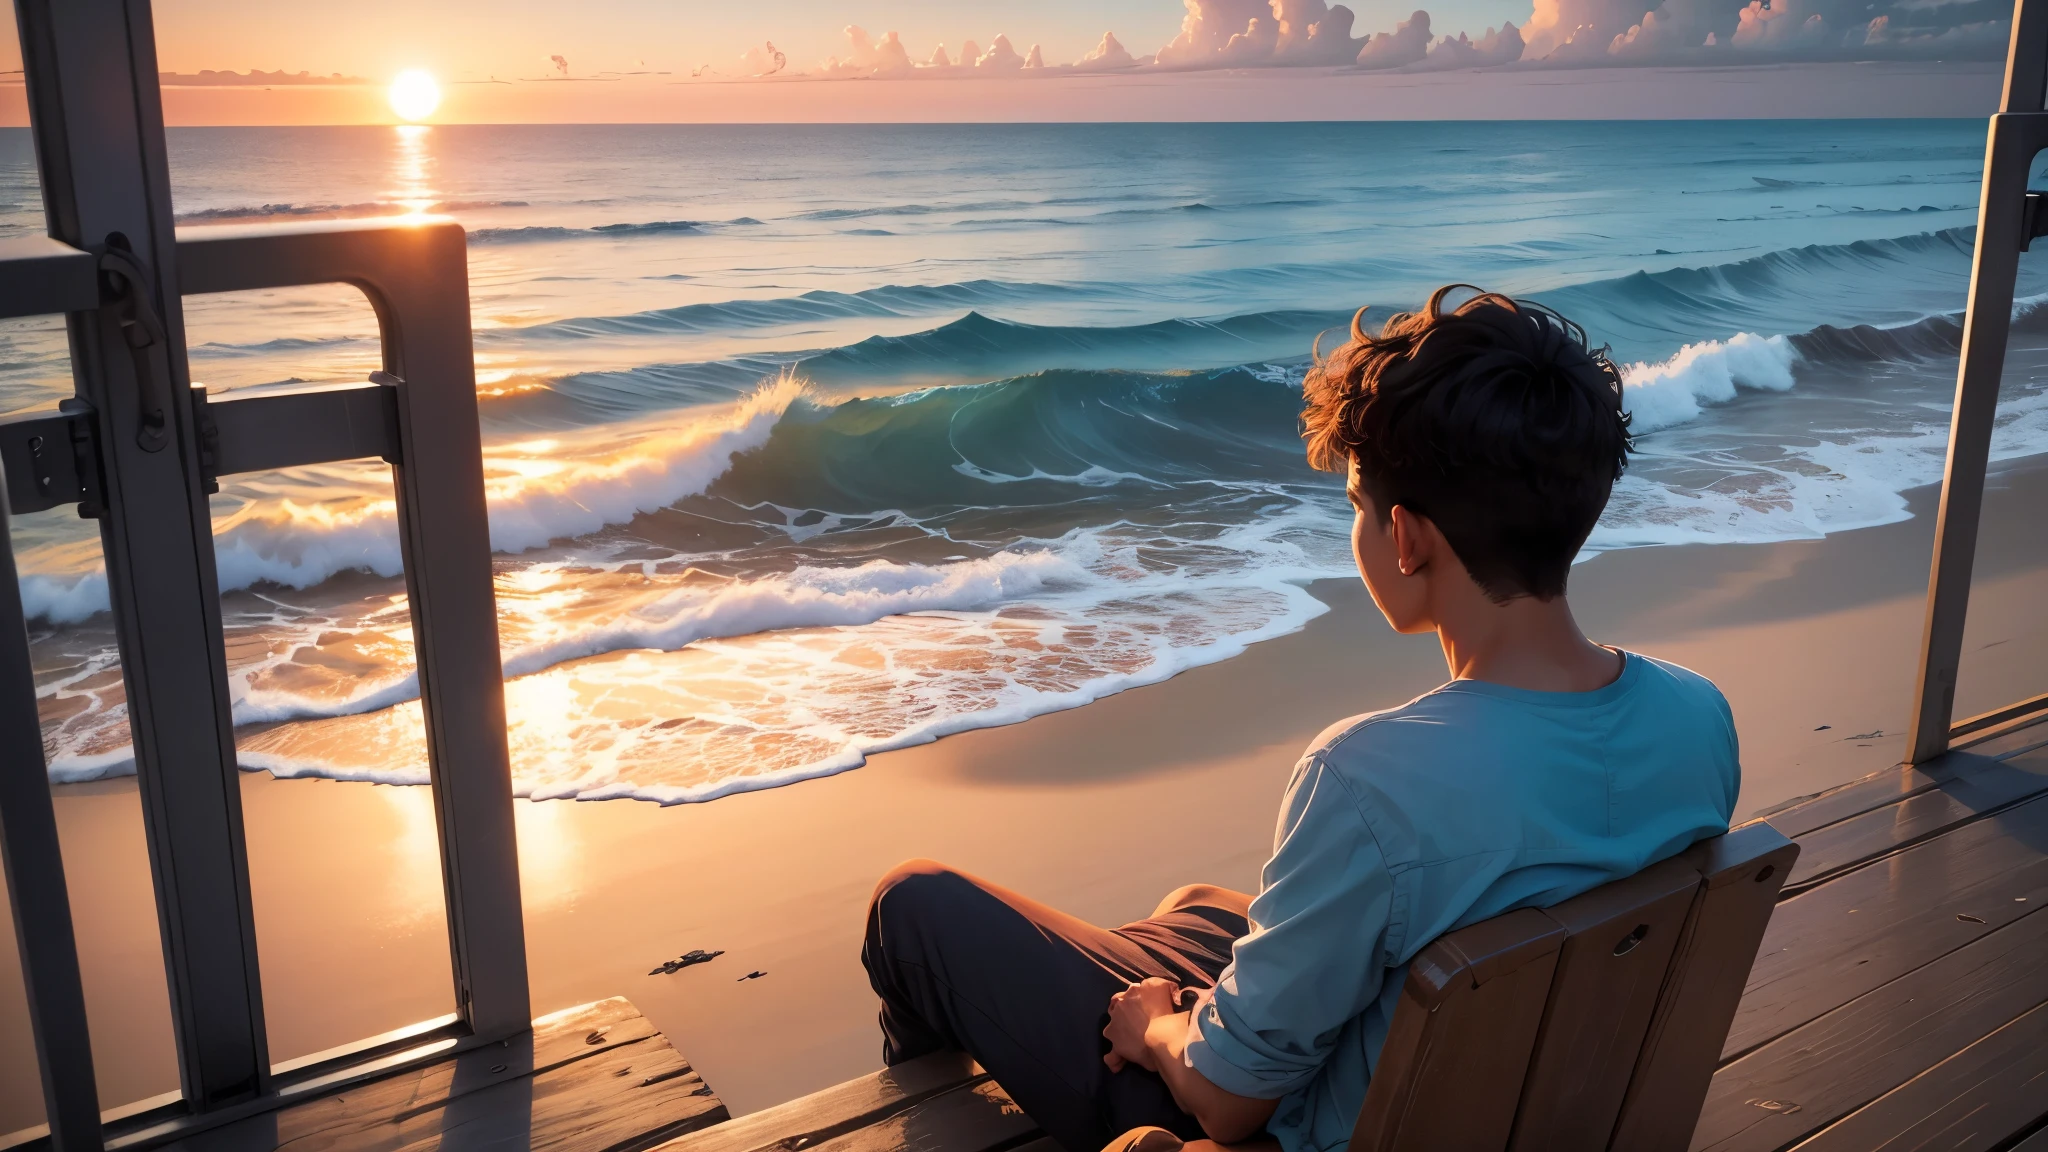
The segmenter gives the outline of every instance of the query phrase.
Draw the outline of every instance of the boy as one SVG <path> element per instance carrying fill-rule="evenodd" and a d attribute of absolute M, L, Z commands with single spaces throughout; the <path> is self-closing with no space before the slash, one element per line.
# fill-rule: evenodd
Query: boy
<path fill-rule="evenodd" d="M 1200 1137 L 1227 1143 L 1271 1136 L 1284 1152 L 1342 1152 L 1348 1141 L 1413 955 L 1440 934 L 1522 906 L 1548 906 L 1654 863 L 1727 828 L 1740 783 L 1735 730 L 1727 703 L 1709 681 L 1684 669 L 1592 642 L 1578 629 L 1564 594 L 1571 564 L 1601 512 L 1632 448 L 1618 370 L 1576 325 L 1541 307 L 1453 284 L 1370 338 L 1354 318 L 1351 340 L 1308 372 L 1303 419 L 1310 463 L 1347 474 L 1356 562 L 1377 606 L 1397 632 L 1437 632 L 1453 680 L 1404 706 L 1341 721 L 1320 736 L 1294 769 L 1257 899 L 1204 885 L 1179 890 L 1148 919 L 1106 931 L 930 861 L 910 861 L 883 879 L 872 902 L 863 958 L 881 1000 L 885 1059 L 892 1064 L 944 1047 L 964 1048 L 1068 1152 L 1091 1152 L 1131 1128 L 1158 1126 L 1144 1152 Z M 1446 296 L 1467 288 L 1475 295 L 1448 309 Z"/>

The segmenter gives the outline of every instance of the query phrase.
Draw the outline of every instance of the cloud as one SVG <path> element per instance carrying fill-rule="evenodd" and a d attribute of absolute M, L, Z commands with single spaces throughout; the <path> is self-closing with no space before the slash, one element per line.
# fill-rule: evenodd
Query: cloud
<path fill-rule="evenodd" d="M 1439 36 L 1428 10 L 1417 10 L 1393 27 L 1356 37 L 1357 16 L 1350 7 L 1325 0 L 1184 0 L 1180 32 L 1152 56 L 1136 56 L 1111 32 L 1075 63 L 1049 63 L 1036 42 L 1020 54 L 1008 35 L 996 35 L 986 51 L 968 39 L 955 55 L 939 44 L 922 62 L 914 61 L 893 30 L 876 39 L 858 25 L 845 28 L 849 50 L 803 75 L 815 78 L 1048 78 L 1077 73 L 1307 67 L 1334 69 L 1429 71 L 1477 68 L 1567 68 L 1656 64 L 1748 64 L 1775 60 L 1998 59 L 2004 51 L 2008 24 L 1999 0 L 1532 0 L 1527 19 L 1473 36 L 1464 31 Z M 786 61 L 770 42 L 743 57 L 746 73 L 757 78 L 785 74 Z"/>
<path fill-rule="evenodd" d="M 2003 21 L 1991 20 L 1940 27 L 1917 27 L 1911 24 L 1895 25 L 1887 14 L 1870 21 L 1864 32 L 1866 47 L 1890 55 L 1924 56 L 1960 55 L 1994 60 L 2007 49 L 2009 34 Z"/>
<path fill-rule="evenodd" d="M 1525 46 L 1520 32 L 1512 22 L 1507 22 L 1497 31 L 1490 26 L 1481 38 L 1475 42 L 1462 32 L 1455 37 L 1445 36 L 1429 46 L 1425 67 L 1431 70 L 1487 67 L 1513 64 L 1521 59 Z"/>
<path fill-rule="evenodd" d="M 282 70 L 268 72 L 252 68 L 246 75 L 232 71 L 203 70 L 191 74 L 164 72 L 159 73 L 160 85 L 178 87 L 250 86 L 290 86 L 301 85 L 354 86 L 372 84 L 371 80 L 336 73 L 325 76 L 312 75 L 305 71 L 287 73 Z"/>
<path fill-rule="evenodd" d="M 1998 59 L 2005 48 L 2008 26 L 1999 7 L 1988 0 L 1665 0 L 1651 8 L 1639 0 L 1535 0 L 1530 20 L 1524 28 L 1524 64 L 1557 67 L 1593 66 L 1607 64 L 1738 64 L 1780 60 L 1861 60 L 1899 58 Z"/>
<path fill-rule="evenodd" d="M 1017 53 L 1006 35 L 998 34 L 990 47 L 974 64 L 977 71 L 984 72 L 1003 73 L 1021 70 L 1025 65 L 1025 59 Z"/>
<path fill-rule="evenodd" d="M 1186 10 L 1180 34 L 1157 53 L 1157 65 L 1163 68 L 1188 69 L 1234 67 L 1346 65 L 1354 62 L 1365 41 L 1351 38 L 1355 15 L 1346 5 L 1329 6 L 1325 0 L 1185 0 Z"/>
<path fill-rule="evenodd" d="M 1257 51 L 1252 45 L 1266 42 L 1268 55 L 1277 30 L 1272 23 L 1274 18 L 1269 0 L 1185 0 L 1186 12 L 1179 35 L 1157 52 L 1158 65 L 1177 68 L 1226 66 L 1242 62 Z"/>
<path fill-rule="evenodd" d="M 772 76 L 781 72 L 787 67 L 787 56 L 776 48 L 772 41 L 767 41 L 762 45 L 751 47 L 741 58 L 741 65 L 747 75 L 758 77 Z"/>
<path fill-rule="evenodd" d="M 1096 72 L 1129 69 L 1138 63 L 1117 39 L 1113 32 L 1105 32 L 1102 39 L 1095 48 L 1074 65 L 1076 71 Z"/>
<path fill-rule="evenodd" d="M 1376 69 L 1400 67 L 1421 62 L 1425 59 L 1432 40 L 1429 13 L 1417 10 L 1390 33 L 1380 33 L 1366 41 L 1355 60 L 1359 67 Z"/>
<path fill-rule="evenodd" d="M 1273 6 L 1278 26 L 1274 55 L 1275 62 L 1294 66 L 1338 65 L 1354 62 L 1365 42 L 1350 37 L 1356 16 L 1344 5 L 1328 6 L 1321 0 L 1274 0 Z"/>
<path fill-rule="evenodd" d="M 914 66 L 896 31 L 888 31 L 879 42 L 872 40 L 869 33 L 859 26 L 849 25 L 842 30 L 849 42 L 849 56 L 843 61 L 835 55 L 819 68 L 822 75 L 835 78 L 908 76 L 913 70 Z"/>
<path fill-rule="evenodd" d="M 1733 47 L 1753 50 L 1798 48 L 1813 49 L 1821 46 L 1828 34 L 1825 18 L 1820 13 L 1804 11 L 1805 5 L 1796 0 L 1773 0 L 1767 5 L 1764 0 L 1751 0 L 1738 14 L 1738 25 L 1729 42 Z"/>

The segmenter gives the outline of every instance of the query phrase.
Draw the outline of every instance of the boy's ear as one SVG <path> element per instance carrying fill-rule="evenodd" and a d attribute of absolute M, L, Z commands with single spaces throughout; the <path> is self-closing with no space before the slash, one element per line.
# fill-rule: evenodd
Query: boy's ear
<path fill-rule="evenodd" d="M 1397 503 L 1391 510 L 1389 527 L 1393 536 L 1398 568 L 1403 576 L 1417 575 L 1434 557 L 1433 538 L 1435 534 L 1433 526 L 1426 518 Z"/>

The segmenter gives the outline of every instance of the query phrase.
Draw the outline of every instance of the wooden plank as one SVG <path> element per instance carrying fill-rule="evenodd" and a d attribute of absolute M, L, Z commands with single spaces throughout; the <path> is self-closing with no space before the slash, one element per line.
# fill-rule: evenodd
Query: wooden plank
<path fill-rule="evenodd" d="M 2048 966 L 2039 962 L 2048 947 L 2048 915 L 2031 914 L 1812 1022 L 1723 1067 L 1715 1076 L 1692 1145 L 1694 1152 L 1776 1152 L 1901 1085 L 2048 999 Z"/>
<path fill-rule="evenodd" d="M 425 1152 L 454 1149 L 606 1150 L 610 1152 L 637 1152 L 686 1132 L 724 1121 L 729 1115 L 695 1071 L 658 1036 L 635 1044 L 608 1048 L 597 1055 L 557 1067 L 533 1077 L 495 1085 L 457 1098 L 440 1107 L 408 1113 L 345 1142 L 313 1134 L 281 1141 L 280 1152 Z"/>
<path fill-rule="evenodd" d="M 727 1119 L 727 1110 L 692 1068 L 628 1001 L 616 998 L 543 1017 L 529 1036 L 487 1046 L 266 1115 L 186 1138 L 167 1147 L 192 1152 L 246 1152 L 250 1149 L 291 1149 L 295 1152 L 377 1152 L 494 1146 L 609 1149 L 618 1152 L 645 1148 Z"/>
<path fill-rule="evenodd" d="M 1687 858 L 1667 860 L 1544 910 L 1570 934 L 1561 948 L 1513 1123 L 1509 1152 L 1604 1148 L 1609 1142 L 1676 950 L 1694 910 L 1704 879 Z"/>
<path fill-rule="evenodd" d="M 1349 1144 L 1357 1148 L 1386 1152 L 1422 1152 L 1442 1148 L 1502 1148 L 1506 1145 L 1567 930 L 1540 910 L 1520 909 L 1446 934 L 1424 948 L 1412 962 Z"/>
<path fill-rule="evenodd" d="M 2048 1115 L 2048 1004 L 2035 1009 L 1799 1145 L 1797 1152 L 1903 1152 L 1942 1148 L 1946 1152 L 1988 1152 Z"/>
<path fill-rule="evenodd" d="M 1977 756 L 2003 759 L 2048 744 L 2048 718 L 2036 717 L 2032 722 L 1955 743 L 1954 750 Z"/>
<path fill-rule="evenodd" d="M 1802 852 L 1787 887 L 1788 892 L 1804 889 L 1819 881 L 1973 821 L 2026 798 L 2048 791 L 2048 755 L 2035 751 L 2004 760 L 1981 760 L 1938 786 L 1891 805 L 1852 817 L 1798 837 Z"/>
<path fill-rule="evenodd" d="M 1623 1106 L 1605 1147 L 1628 1152 L 1682 1152 L 1688 1145 L 1762 940 L 1776 910 L 1778 891 L 1799 848 L 1768 825 L 1755 825 L 1695 844 L 1680 856 L 1704 877 L 1697 903 L 1690 913 L 1627 1088 Z"/>
<path fill-rule="evenodd" d="M 2048 1128 L 2043 1128 L 2011 1148 L 2008 1152 L 2048 1152 Z"/>
<path fill-rule="evenodd" d="M 1743 998 L 1722 1050 L 1724 1060 L 1738 1056 L 1983 936 L 2048 903 L 2048 859 L 2040 846 L 2048 844 L 2048 798 L 2038 799 L 1904 851 L 1882 865 L 1850 873 L 1779 903 L 1762 943 Z"/>
<path fill-rule="evenodd" d="M 1839 821 L 1899 802 L 1939 786 L 1943 782 L 1971 772 L 1976 764 L 2013 757 L 2048 745 L 2048 720 L 1993 735 L 1958 749 L 1942 759 L 1920 766 L 1906 765 L 1885 769 L 1850 783 L 1781 804 L 1757 815 L 1788 837 L 1795 839 Z"/>
<path fill-rule="evenodd" d="M 986 1075 L 962 1052 L 940 1052 L 915 1059 L 789 1102 L 694 1133 L 665 1145 L 661 1152 L 782 1152 L 814 1145 L 874 1123 L 946 1091 L 986 1080 Z"/>
<path fill-rule="evenodd" d="M 1789 838 L 1795 839 L 1815 830 L 1894 803 L 1937 787 L 1944 777 L 1913 766 L 1901 766 L 1887 769 L 1856 781 L 1817 794 L 1762 814 L 1763 819 Z"/>
<path fill-rule="evenodd" d="M 801 1145 L 808 1152 L 996 1152 L 1021 1144 L 1038 1134 L 1038 1128 L 992 1080 L 984 1080 L 947 1091 L 822 1143 Z"/>

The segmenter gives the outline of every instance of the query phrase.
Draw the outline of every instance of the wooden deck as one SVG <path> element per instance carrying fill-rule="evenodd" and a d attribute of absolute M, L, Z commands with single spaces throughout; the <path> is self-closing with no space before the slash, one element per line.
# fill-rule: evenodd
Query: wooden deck
<path fill-rule="evenodd" d="M 2048 1152 L 2048 915 L 2034 915 L 2048 907 L 2048 721 L 1991 736 L 1922 769 L 1896 768 L 1782 808 L 1765 819 L 1802 845 L 1801 857 L 1765 938 L 1694 1138 L 1695 1152 L 1865 1152 L 1938 1148 L 1958 1152 Z M 958 1056 L 928 1058 L 674 1140 L 660 1152 L 1008 1152 L 1058 1152 L 979 1070 Z"/>
<path fill-rule="evenodd" d="M 1768 821 L 1802 845 L 1802 855 L 1765 938 L 1694 1138 L 1694 1150 L 1829 1152 L 1878 1149 L 2048 1150 L 2048 915 L 2039 915 L 2048 904 L 2048 722 L 1981 739 L 1922 769 L 1894 769 L 1769 814 Z"/>
<path fill-rule="evenodd" d="M 1861 1152 L 1918 1148 L 1968 1152 L 2048 1152 L 2048 913 L 2048 783 L 2048 721 L 1988 737 L 1922 769 L 1894 769 L 1785 807 L 1764 818 L 1804 848 L 1759 954 L 1694 1137 L 1694 1152 Z M 984 1072 L 959 1054 L 940 1054 L 888 1069 L 743 1118 L 731 1119 L 710 1088 L 629 1003 L 611 999 L 544 1019 L 521 1051 L 486 1048 L 184 1141 L 193 1152 L 294 1149 L 304 1152 L 426 1152 L 431 1149 L 546 1148 L 630 1152 L 1060 1152 Z"/>

